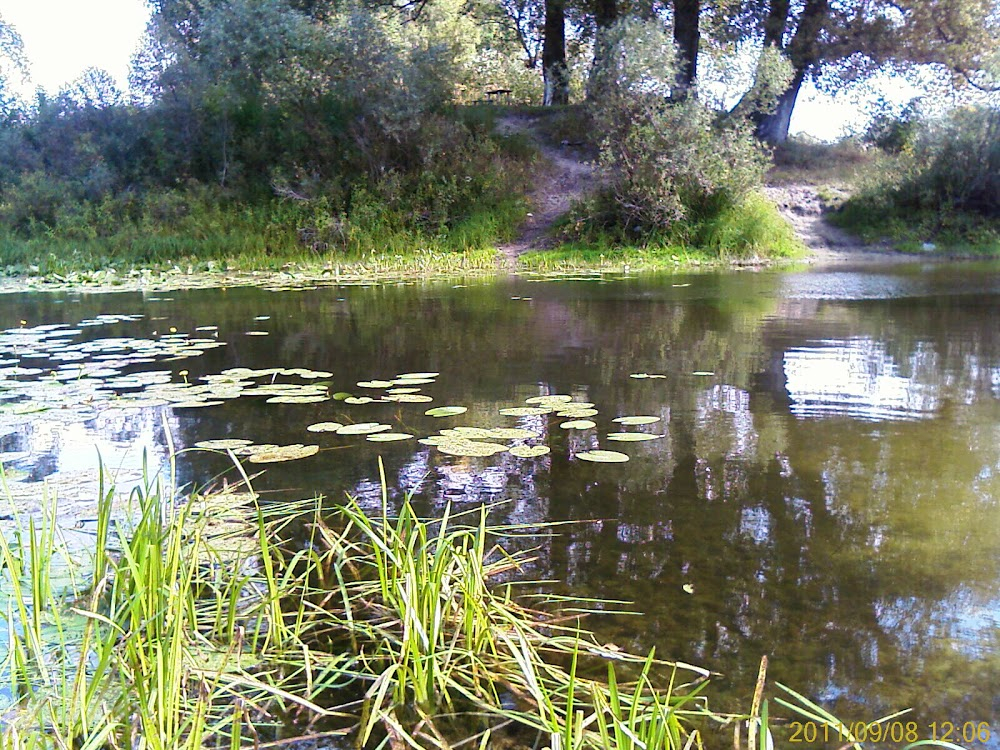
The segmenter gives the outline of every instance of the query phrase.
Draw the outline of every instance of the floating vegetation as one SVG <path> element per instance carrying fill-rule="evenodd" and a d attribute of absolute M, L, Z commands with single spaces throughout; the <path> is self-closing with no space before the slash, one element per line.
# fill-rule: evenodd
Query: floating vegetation
<path fill-rule="evenodd" d="M 321 422 L 308 425 L 306 429 L 311 432 L 336 432 L 344 426 L 342 423 L 329 421 L 327 422 Z"/>
<path fill-rule="evenodd" d="M 509 448 L 509 453 L 515 457 L 524 458 L 528 458 L 539 457 L 550 453 L 550 448 L 545 445 L 518 445 Z"/>
<path fill-rule="evenodd" d="M 382 389 L 387 388 L 393 385 L 393 381 L 375 380 L 371 380 L 367 381 L 362 381 L 355 383 L 359 387 L 369 389 Z"/>
<path fill-rule="evenodd" d="M 421 372 L 417 373 L 407 373 L 396 375 L 397 380 L 406 380 L 410 381 L 419 380 L 432 380 L 435 378 L 439 377 L 440 373 L 436 372 Z"/>
<path fill-rule="evenodd" d="M 366 436 L 366 440 L 373 442 L 391 442 L 402 441 L 412 439 L 414 435 L 406 433 L 381 432 L 383 433 L 369 434 Z"/>
<path fill-rule="evenodd" d="M 248 461 L 254 464 L 283 462 L 299 459 L 314 455 L 319 451 L 319 445 L 311 445 L 293 444 L 295 445 L 278 446 L 268 450 L 255 451 L 249 456 Z"/>
<path fill-rule="evenodd" d="M 444 406 L 440 407 L 435 407 L 424 412 L 426 416 L 437 417 L 445 417 L 456 416 L 467 412 L 469 408 L 462 406 Z"/>
<path fill-rule="evenodd" d="M 212 450 L 236 450 L 251 445 L 253 441 L 244 439 L 214 439 L 212 440 L 203 440 L 195 443 L 193 447 Z"/>
<path fill-rule="evenodd" d="M 664 435 L 638 432 L 621 432 L 617 433 L 609 433 L 606 438 L 611 441 L 628 442 L 638 442 L 654 440 L 664 437 Z"/>
<path fill-rule="evenodd" d="M 269 336 L 271 332 L 258 330 L 254 330 L 245 332 L 245 335 L 250 336 Z"/>
<path fill-rule="evenodd" d="M 691 373 L 694 376 L 713 376 L 715 373 L 711 371 L 696 371 Z"/>
<path fill-rule="evenodd" d="M 570 408 L 556 412 L 556 416 L 566 418 L 589 418 L 598 414 L 598 410 L 591 408 Z"/>
<path fill-rule="evenodd" d="M 560 394 L 548 395 L 531 397 L 525 400 L 525 403 L 532 404 L 554 406 L 560 409 L 563 404 L 572 402 L 572 396 Z"/>
<path fill-rule="evenodd" d="M 299 404 L 316 403 L 330 400 L 330 397 L 326 395 L 307 395 L 293 396 L 279 395 L 267 399 L 267 403 Z"/>
<path fill-rule="evenodd" d="M 621 452 L 606 450 L 593 450 L 577 453 L 576 457 L 582 460 L 597 463 L 622 463 L 629 461 L 629 456 Z"/>
<path fill-rule="evenodd" d="M 635 373 L 629 375 L 629 377 L 635 379 L 662 379 L 667 378 L 665 374 L 636 373 Z"/>
<path fill-rule="evenodd" d="M 526 416 L 538 416 L 548 414 L 553 412 L 555 408 L 549 407 L 544 407 L 536 406 L 534 407 L 519 407 L 501 408 L 498 413 L 505 416 L 521 417 Z"/>
<path fill-rule="evenodd" d="M 382 398 L 382 400 L 400 403 L 426 403 L 434 401 L 432 397 L 420 394 L 406 393 L 389 393 Z"/>
<path fill-rule="evenodd" d="M 596 423 L 588 419 L 578 419 L 564 422 L 560 424 L 560 428 L 567 429 L 587 430 L 596 427 Z"/>
<path fill-rule="evenodd" d="M 469 439 L 488 439 L 492 437 L 492 429 L 466 426 L 459 426 L 453 428 L 441 430 L 441 435 L 451 437 L 455 437 Z"/>
<path fill-rule="evenodd" d="M 380 432 L 388 431 L 392 429 L 391 425 L 387 425 L 374 422 L 365 422 L 345 425 L 337 429 L 336 433 L 342 435 L 363 435 Z"/>
<path fill-rule="evenodd" d="M 391 381 L 391 385 L 406 386 L 411 386 L 431 384 L 435 382 L 433 378 L 417 378 L 415 377 L 407 378 L 398 378 Z"/>
<path fill-rule="evenodd" d="M 493 428 L 488 430 L 490 438 L 505 440 L 529 439 L 541 437 L 538 432 L 522 428 L 504 428 Z"/>
<path fill-rule="evenodd" d="M 657 416 L 622 416 L 611 420 L 616 423 L 628 426 L 634 426 L 652 424 L 660 421 L 661 418 Z"/>
<path fill-rule="evenodd" d="M 508 447 L 502 444 L 485 442 L 474 440 L 455 438 L 450 438 L 437 444 L 437 448 L 440 452 L 452 455 L 467 457 L 489 457 L 507 451 Z"/>

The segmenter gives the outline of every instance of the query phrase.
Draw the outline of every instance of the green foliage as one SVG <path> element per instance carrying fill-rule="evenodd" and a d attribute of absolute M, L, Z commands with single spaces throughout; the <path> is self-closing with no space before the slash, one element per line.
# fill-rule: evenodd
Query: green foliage
<path fill-rule="evenodd" d="M 324 510 L 320 501 L 259 505 L 253 492 L 192 495 L 175 503 L 168 487 L 136 489 L 130 521 L 118 521 L 113 489 L 101 495 L 92 565 L 86 572 L 70 552 L 53 513 L 0 539 L 1 583 L 11 602 L 4 614 L 11 636 L 3 659 L 12 705 L 5 706 L 3 749 L 134 747 L 139 750 L 253 747 L 288 743 L 290 731 L 305 730 L 313 740 L 324 725 L 360 748 L 383 747 L 391 737 L 415 747 L 448 748 L 467 740 L 543 738 L 554 747 L 605 750 L 612 735 L 619 745 L 680 750 L 701 741 L 698 723 L 731 719 L 711 712 L 703 695 L 708 670 L 610 651 L 576 623 L 587 601 L 538 594 L 517 577 L 533 563 L 532 550 L 503 549 L 512 538 L 540 533 L 537 528 L 489 525 L 487 508 L 420 519 L 407 500 L 393 518 L 386 503 L 372 517 L 353 499 Z M 618 679 L 635 668 L 641 676 L 635 685 Z M 607 670 L 608 681 L 582 677 Z"/>
<path fill-rule="evenodd" d="M 1000 245 L 1000 110 L 986 107 L 968 107 L 955 110 L 941 118 L 922 122 L 912 143 L 896 160 L 892 169 L 883 169 L 846 203 L 835 219 L 839 224 L 859 232 L 866 238 L 889 237 L 906 243 L 919 245 L 930 240 L 960 251 L 978 248 L 995 253 Z"/>
<path fill-rule="evenodd" d="M 756 237 L 749 223 L 733 218 L 753 213 L 754 206 L 742 207 L 748 196 L 762 183 L 770 155 L 755 141 L 749 117 L 740 112 L 726 116 L 689 96 L 678 102 L 669 99 L 676 71 L 672 42 L 658 24 L 626 18 L 615 25 L 607 34 L 607 56 L 592 86 L 597 96 L 593 118 L 602 137 L 600 161 L 607 177 L 606 186 L 590 220 L 578 227 L 619 234 L 625 244 L 654 236 L 664 244 L 702 246 L 724 255 L 754 255 L 765 246 L 764 234 Z M 753 100 L 753 112 L 770 103 L 782 87 L 780 72 L 785 68 L 777 62 L 762 75 L 748 101 Z"/>
<path fill-rule="evenodd" d="M 891 154 L 899 154 L 914 148 L 920 129 L 919 100 L 913 100 L 895 114 L 893 108 L 884 99 L 876 103 L 873 116 L 862 136 L 862 141 Z"/>

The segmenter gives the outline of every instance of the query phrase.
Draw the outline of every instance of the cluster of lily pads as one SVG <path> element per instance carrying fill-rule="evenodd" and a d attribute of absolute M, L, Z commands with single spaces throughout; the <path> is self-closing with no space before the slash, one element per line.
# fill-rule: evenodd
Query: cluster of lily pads
<path fill-rule="evenodd" d="M 217 340 L 216 326 L 199 326 L 193 336 L 172 329 L 147 338 L 115 337 L 78 341 L 86 328 L 139 321 L 142 315 L 100 315 L 74 325 L 57 324 L 15 328 L 0 332 L 0 425 L 45 412 L 62 421 L 79 421 L 91 418 L 104 408 L 138 409 L 162 406 L 178 409 L 211 407 L 239 397 L 259 396 L 274 404 L 309 404 L 335 400 L 354 406 L 377 403 L 426 404 L 434 400 L 421 389 L 437 381 L 438 372 L 409 372 L 387 379 L 364 380 L 356 383 L 357 392 L 331 392 L 328 381 L 333 373 L 302 368 L 262 368 L 234 367 L 189 381 L 187 370 L 180 370 L 181 383 L 171 369 L 134 370 L 134 366 L 180 361 L 226 344 Z M 541 457 L 550 451 L 539 432 L 522 426 L 502 427 L 454 426 L 418 440 L 447 455 L 487 458 L 504 452 L 519 458 Z M 499 415 L 516 418 L 555 414 L 562 429 L 583 431 L 597 428 L 593 418 L 598 412 L 593 403 L 572 400 L 570 395 L 544 395 L 527 399 L 525 405 L 500 409 Z M 232 451 L 254 464 L 293 460 L 317 454 L 321 448 L 314 444 L 255 444 L 243 438 L 200 441 L 196 447 Z M 368 442 L 383 443 L 415 439 L 415 434 L 394 430 L 392 425 L 368 421 L 353 423 L 326 421 L 308 425 L 309 432 L 365 437 Z M 597 449 L 575 453 L 583 461 L 624 462 L 627 454 Z M 612 442 L 630 442 L 656 439 L 662 435 L 644 432 L 612 432 L 605 437 Z M 424 415 L 439 418 L 457 417 L 468 410 L 465 406 L 439 406 L 426 409 Z M 653 424 L 659 417 L 618 417 L 622 426 Z M 644 374 L 632 377 L 658 377 Z"/>
<path fill-rule="evenodd" d="M 194 394 L 185 389 L 189 384 L 171 384 L 172 371 L 168 369 L 126 373 L 126 369 L 135 366 L 179 361 L 198 356 L 225 344 L 214 338 L 193 337 L 172 329 L 162 335 L 154 332 L 153 337 L 111 337 L 79 341 L 86 328 L 140 320 L 143 316 L 105 314 L 79 322 L 75 327 L 68 324 L 54 324 L 15 328 L 0 332 L 0 403 L 0 424 L 44 412 L 62 421 L 82 421 L 93 417 L 98 410 L 111 406 L 138 409 L 172 402 L 183 406 Z"/>
<path fill-rule="evenodd" d="M 466 457 L 491 457 L 504 452 L 518 458 L 536 458 L 548 454 L 551 449 L 538 441 L 543 438 L 542 432 L 524 427 L 483 427 L 462 425 L 445 428 L 436 434 L 417 439 L 420 444 L 431 446 L 443 454 Z M 524 406 L 501 408 L 499 415 L 520 418 L 553 415 L 564 420 L 559 425 L 562 429 L 583 431 L 597 428 L 591 417 L 599 414 L 594 403 L 573 400 L 569 395 L 557 394 L 529 397 Z M 256 445 L 245 439 L 204 440 L 195 444 L 198 448 L 233 451 L 236 455 L 246 456 L 250 463 L 268 463 L 293 460 L 314 455 L 320 450 L 318 445 Z M 385 393 L 377 397 L 353 397 L 340 393 L 333 397 L 348 403 L 359 404 L 393 402 L 402 403 L 432 399 L 417 392 L 421 389 L 411 384 L 433 383 L 438 373 L 409 373 L 390 380 L 359 381 L 358 387 L 385 389 Z M 344 423 L 333 421 L 323 421 L 307 425 L 306 430 L 315 433 L 330 433 L 342 436 L 364 436 L 368 442 L 381 443 L 412 440 L 415 434 L 393 431 L 392 425 L 375 422 Z M 602 463 L 619 463 L 629 460 L 628 455 L 617 451 L 593 449 L 574 454 L 581 460 Z M 606 437 L 611 442 L 639 442 L 662 438 L 662 434 L 637 431 L 610 432 Z M 427 409 L 423 415 L 438 418 L 456 417 L 468 412 L 465 406 L 442 406 Z M 656 416 L 622 416 L 612 420 L 623 427 L 651 425 L 661 420 Z"/>

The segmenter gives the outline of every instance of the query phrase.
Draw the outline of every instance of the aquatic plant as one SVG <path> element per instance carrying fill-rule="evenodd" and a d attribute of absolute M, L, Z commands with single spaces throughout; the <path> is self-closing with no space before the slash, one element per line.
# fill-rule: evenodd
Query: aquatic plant
<path fill-rule="evenodd" d="M 39 521 L 28 519 L 0 541 L 10 643 L 3 665 L 13 702 L 4 713 L 3 747 L 151 748 L 242 747 L 280 738 L 290 725 L 307 734 L 350 734 L 362 746 L 385 743 L 445 747 L 472 734 L 540 735 L 553 747 L 573 736 L 575 747 L 603 747 L 597 721 L 607 729 L 621 721 L 611 706 L 654 706 L 686 742 L 699 731 L 690 721 L 713 717 L 699 693 L 707 671 L 609 651 L 578 624 L 585 603 L 542 596 L 518 582 L 532 564 L 531 549 L 505 550 L 499 542 L 550 531 L 488 524 L 489 507 L 427 520 L 418 518 L 407 502 L 390 518 L 386 497 L 379 518 L 369 518 L 354 500 L 329 510 L 318 500 L 264 506 L 251 491 L 174 498 L 165 484 L 154 483 L 132 492 L 132 508 L 116 509 L 111 488 L 102 491 L 90 566 L 85 574 L 62 540 L 53 509 Z M 641 694 L 578 676 L 577 664 L 611 659 L 642 668 Z M 688 683 L 654 691 L 648 673 L 653 665 L 674 675 L 686 674 Z M 56 569 L 76 571 L 65 586 L 57 583 Z"/>

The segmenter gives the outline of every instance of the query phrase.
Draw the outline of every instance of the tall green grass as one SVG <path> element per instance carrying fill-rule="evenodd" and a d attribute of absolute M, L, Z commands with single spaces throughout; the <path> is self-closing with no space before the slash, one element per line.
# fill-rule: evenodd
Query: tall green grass
<path fill-rule="evenodd" d="M 12 703 L 0 713 L 3 750 L 127 748 L 149 750 L 283 746 L 300 736 L 354 743 L 357 748 L 428 748 L 532 746 L 561 750 L 687 750 L 704 747 L 708 726 L 748 726 L 751 750 L 773 745 L 761 675 L 750 715 L 714 713 L 707 704 L 708 670 L 615 651 L 580 625 L 581 612 L 607 605 L 541 595 L 526 579 L 533 562 L 532 540 L 557 530 L 490 525 L 488 507 L 427 520 L 418 517 L 407 499 L 393 515 L 385 492 L 380 510 L 371 515 L 352 498 L 332 508 L 317 500 L 264 506 L 251 491 L 176 498 L 168 484 L 149 483 L 133 492 L 128 507 L 117 507 L 113 487 L 101 491 L 91 564 L 83 569 L 60 533 L 55 508 L 40 518 L 21 518 L 14 531 L 0 538 L 1 579 L 9 644 L 1 667 Z M 786 688 L 782 706 L 837 727 L 835 718 L 804 697 Z"/>

